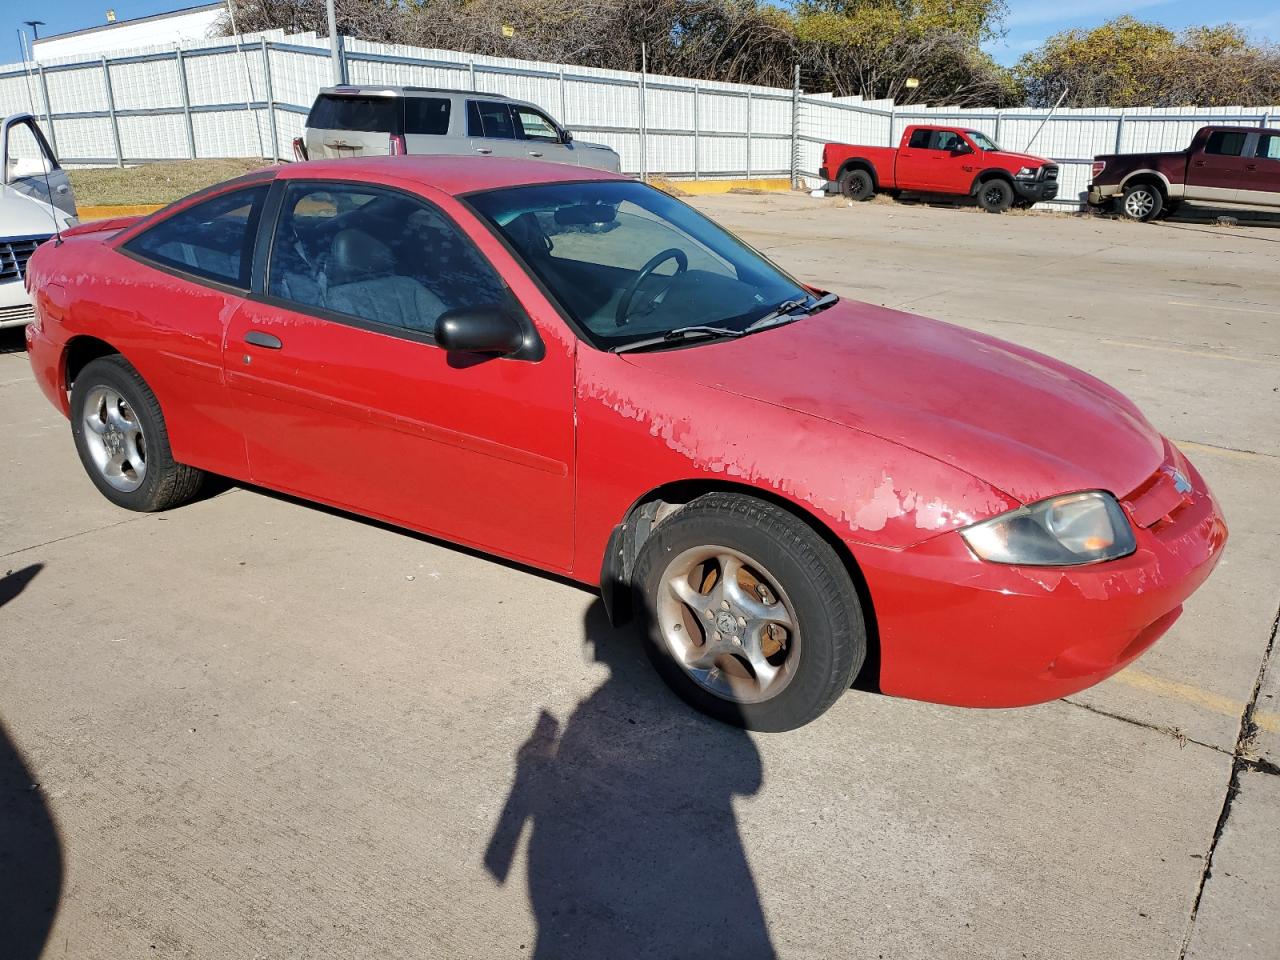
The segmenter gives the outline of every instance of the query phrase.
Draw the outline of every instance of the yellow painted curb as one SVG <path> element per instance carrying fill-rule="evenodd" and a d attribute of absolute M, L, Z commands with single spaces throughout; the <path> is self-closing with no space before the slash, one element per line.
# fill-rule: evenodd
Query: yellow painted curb
<path fill-rule="evenodd" d="M 665 180 L 664 182 L 689 195 L 706 195 L 726 193 L 735 189 L 743 189 L 776 192 L 791 191 L 791 181 L 786 178 L 769 178 L 767 179 L 739 179 L 717 180 Z"/>
<path fill-rule="evenodd" d="M 109 219 L 116 217 L 146 215 L 160 209 L 164 205 L 158 204 L 149 205 L 119 205 L 79 206 L 77 211 L 80 221 L 89 221 Z"/>

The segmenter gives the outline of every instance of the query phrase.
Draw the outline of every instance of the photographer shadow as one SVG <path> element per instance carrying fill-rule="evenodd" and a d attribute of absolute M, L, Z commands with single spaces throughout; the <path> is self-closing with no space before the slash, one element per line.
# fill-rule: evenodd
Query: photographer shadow
<path fill-rule="evenodd" d="M 733 797 L 755 794 L 762 784 L 762 760 L 748 732 L 707 719 L 679 703 L 657 680 L 634 634 L 611 627 L 598 600 L 585 617 L 586 644 L 610 673 L 604 683 L 578 705 L 563 727 L 545 709 L 516 757 L 516 776 L 484 857 L 485 868 L 501 883 L 507 879 L 524 826 L 529 824 L 527 889 L 538 927 L 533 957 L 541 960 L 734 957 L 749 960 L 775 956 L 733 809 Z"/>

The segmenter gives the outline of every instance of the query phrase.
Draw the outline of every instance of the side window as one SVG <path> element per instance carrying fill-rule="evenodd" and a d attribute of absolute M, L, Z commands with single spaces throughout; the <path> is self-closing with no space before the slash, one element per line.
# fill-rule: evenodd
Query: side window
<path fill-rule="evenodd" d="M 468 136 L 493 139 L 515 139 L 516 135 L 509 104 L 490 101 L 468 101 Z"/>
<path fill-rule="evenodd" d="M 318 308 L 383 326 L 433 333 L 438 316 L 449 310 L 508 302 L 509 293 L 495 271 L 453 222 L 437 209 L 408 195 L 354 184 L 294 182 L 287 185 L 273 239 L 267 287 L 269 294 L 305 308 Z"/>
<path fill-rule="evenodd" d="M 937 130 L 933 148 L 939 150 L 950 151 L 954 150 L 961 142 L 959 135 L 952 131 L 946 130 Z"/>
<path fill-rule="evenodd" d="M 560 138 L 559 132 L 553 123 L 544 115 L 529 108 L 516 107 L 512 109 L 523 138 L 529 140 L 535 140 L 549 142 L 559 142 Z"/>
<path fill-rule="evenodd" d="M 1225 131 L 1215 131 L 1210 136 L 1203 151 L 1207 154 L 1230 156 L 1241 156 L 1247 134 L 1243 132 Z"/>
<path fill-rule="evenodd" d="M 258 220 L 268 189 L 267 183 L 218 195 L 169 217 L 130 240 L 124 247 L 131 253 L 160 265 L 242 289 L 248 289 L 252 260 L 252 251 Z"/>
<path fill-rule="evenodd" d="M 915 149 L 928 149 L 931 136 L 934 131 L 927 129 L 916 129 L 912 134 L 908 146 Z"/>
<path fill-rule="evenodd" d="M 1256 157 L 1267 159 L 1280 160 L 1280 134 L 1264 134 L 1259 137 L 1258 145 L 1255 153 Z"/>
<path fill-rule="evenodd" d="M 43 136 L 33 122 L 25 120 L 9 126 L 5 148 L 5 159 L 4 182 L 40 176 L 60 169 Z"/>
<path fill-rule="evenodd" d="M 451 103 L 448 99 L 407 96 L 404 100 L 404 134 L 434 135 L 442 136 L 448 133 Z"/>

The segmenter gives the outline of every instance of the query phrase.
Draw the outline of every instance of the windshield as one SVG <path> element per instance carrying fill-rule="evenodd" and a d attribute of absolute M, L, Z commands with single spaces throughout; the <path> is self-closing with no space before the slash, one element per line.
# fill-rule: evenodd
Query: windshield
<path fill-rule="evenodd" d="M 696 324 L 738 331 L 790 301 L 810 299 L 809 291 L 692 208 L 644 184 L 625 181 L 593 181 L 502 189 L 470 196 L 466 201 L 503 235 L 540 279 L 589 341 L 606 350 Z"/>
<path fill-rule="evenodd" d="M 977 147 L 985 151 L 998 151 L 1000 148 L 989 138 L 984 134 L 978 131 L 968 130 L 965 133 Z"/>

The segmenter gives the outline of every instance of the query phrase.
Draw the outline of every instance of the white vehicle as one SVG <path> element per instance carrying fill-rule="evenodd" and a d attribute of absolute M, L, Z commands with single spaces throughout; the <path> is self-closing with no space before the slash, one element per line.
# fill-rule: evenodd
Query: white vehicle
<path fill-rule="evenodd" d="M 0 169 L 4 177 L 0 189 L 0 327 L 24 325 L 33 318 L 32 304 L 23 283 L 27 261 L 38 245 L 52 237 L 57 231 L 74 225 L 78 222 L 74 195 L 68 179 L 32 115 L 23 113 L 6 116 L 0 125 Z"/>
<path fill-rule="evenodd" d="M 305 124 L 304 136 L 293 141 L 297 160 L 392 154 L 442 154 L 492 156 L 557 162 L 620 172 L 620 156 L 609 146 L 578 140 L 538 105 L 491 93 L 419 87 L 352 85 L 321 89 Z"/>

